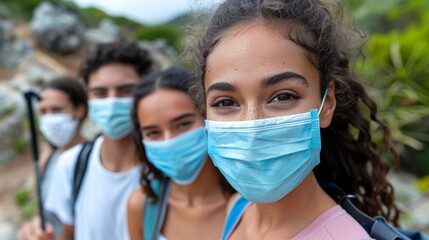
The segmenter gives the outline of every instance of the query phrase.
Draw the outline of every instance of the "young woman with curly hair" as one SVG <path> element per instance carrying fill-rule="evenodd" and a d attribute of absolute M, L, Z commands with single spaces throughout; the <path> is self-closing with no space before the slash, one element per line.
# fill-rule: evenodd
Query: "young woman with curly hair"
<path fill-rule="evenodd" d="M 400 158 L 390 140 L 389 128 L 377 118 L 377 108 L 360 81 L 352 72 L 349 65 L 353 31 L 348 31 L 342 25 L 343 10 L 339 3 L 332 1 L 300 0 L 225 0 L 215 11 L 200 42 L 199 63 L 201 81 L 196 88 L 207 116 L 206 127 L 208 132 L 209 155 L 220 171 L 240 195 L 232 198 L 229 203 L 229 216 L 239 215 L 230 232 L 224 232 L 223 238 L 234 239 L 356 239 L 369 238 L 364 229 L 333 200 L 320 185 L 326 182 L 334 182 L 346 192 L 357 196 L 357 206 L 369 215 L 381 215 L 394 224 L 398 223 L 399 211 L 394 202 L 393 189 L 386 179 L 388 165 L 382 161 L 378 149 L 371 136 L 370 124 L 377 124 L 383 131 L 385 143 L 389 148 L 395 161 Z"/>

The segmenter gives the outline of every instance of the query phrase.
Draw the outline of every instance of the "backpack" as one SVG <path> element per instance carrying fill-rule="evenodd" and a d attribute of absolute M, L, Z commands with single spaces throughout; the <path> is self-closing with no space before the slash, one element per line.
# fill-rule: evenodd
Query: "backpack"
<path fill-rule="evenodd" d="M 144 239 L 149 240 L 158 240 L 160 235 L 165 218 L 167 210 L 167 200 L 169 195 L 171 183 L 170 179 L 165 178 L 163 179 L 156 179 L 151 181 L 151 186 L 153 190 L 158 197 L 157 201 L 152 201 L 152 199 L 148 198 L 145 199 L 143 211 L 143 219 L 144 225 L 143 229 Z"/>
<path fill-rule="evenodd" d="M 356 197 L 353 195 L 348 195 L 340 188 L 333 183 L 323 184 L 323 189 L 350 215 L 357 221 L 363 224 L 363 227 L 371 237 L 377 240 L 429 240 L 429 237 L 420 232 L 400 229 L 389 225 L 384 218 L 380 216 L 372 217 L 369 216 L 360 210 L 350 200 Z M 224 240 L 228 238 L 234 228 L 244 212 L 245 208 L 251 203 L 249 201 L 240 196 L 239 196 L 233 205 L 227 217 L 221 239 Z"/>
<path fill-rule="evenodd" d="M 78 155 L 74 170 L 73 180 L 72 191 L 72 205 L 71 205 L 73 217 L 75 214 L 74 207 L 76 203 L 77 199 L 83 180 L 87 167 L 90 154 L 92 150 L 95 140 L 91 141 L 88 141 L 84 143 Z"/>
<path fill-rule="evenodd" d="M 323 189 L 351 216 L 356 220 L 362 224 L 364 228 L 372 238 L 379 240 L 429 240 L 429 236 L 417 231 L 411 230 L 405 230 L 389 225 L 385 219 L 381 216 L 370 217 L 359 209 L 352 203 L 352 199 L 356 199 L 356 196 L 347 194 L 339 187 L 335 184 L 331 182 L 322 184 Z"/>

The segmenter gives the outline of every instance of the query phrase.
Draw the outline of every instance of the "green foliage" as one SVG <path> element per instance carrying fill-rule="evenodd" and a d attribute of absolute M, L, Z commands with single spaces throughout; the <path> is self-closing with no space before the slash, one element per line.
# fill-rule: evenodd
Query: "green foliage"
<path fill-rule="evenodd" d="M 14 196 L 15 202 L 16 205 L 20 207 L 22 211 L 22 214 L 26 220 L 31 219 L 35 214 L 37 205 L 37 201 L 36 200 L 32 198 L 32 190 L 28 188 L 24 187 L 22 187 L 16 191 Z"/>
<path fill-rule="evenodd" d="M 356 0 L 355 9 L 359 26 L 367 25 L 367 29 L 373 32 L 364 49 L 366 57 L 364 61 L 358 61 L 356 65 L 358 70 L 362 74 L 362 78 L 379 107 L 379 117 L 390 127 L 392 136 L 405 161 L 402 161 L 407 168 L 415 173 L 426 174 L 429 170 L 429 150 L 425 151 L 429 146 L 429 57 L 429 1 L 423 0 L 406 1 L 402 0 L 376 1 L 365 0 L 358 4 Z M 374 131 L 373 136 L 376 142 L 381 143 L 383 137 L 379 131 Z"/>
<path fill-rule="evenodd" d="M 416 182 L 416 186 L 420 191 L 424 192 L 429 191 L 429 175 L 426 176 L 420 179 Z"/>
<path fill-rule="evenodd" d="M 387 34 L 376 34 L 369 40 L 366 52 L 367 59 L 363 62 L 360 62 L 360 67 L 363 71 L 364 80 L 370 88 L 371 94 L 379 105 L 380 111 L 380 117 L 391 127 L 393 138 L 400 143 L 415 149 L 423 149 L 425 143 L 429 143 L 429 133 L 418 128 L 429 118 L 429 58 L 426 56 L 429 55 L 429 18 L 425 18 L 428 19 L 419 26 L 412 26 L 401 32 L 394 32 Z"/>
<path fill-rule="evenodd" d="M 122 16 L 112 16 L 97 8 L 93 7 L 88 7 L 84 8 L 77 8 L 76 11 L 86 24 L 92 26 L 96 26 L 101 20 L 105 19 L 109 19 L 116 23 L 116 24 L 122 28 L 132 29 L 136 29 L 142 25 L 142 24 Z"/>
<path fill-rule="evenodd" d="M 14 197 L 15 201 L 15 204 L 23 208 L 30 199 L 30 195 L 31 193 L 30 189 L 22 187 L 23 188 L 18 189 L 15 193 Z"/>
<path fill-rule="evenodd" d="M 23 214 L 24 218 L 28 220 L 33 218 L 36 212 L 37 202 L 34 200 L 30 200 L 23 208 Z"/>
<path fill-rule="evenodd" d="M 13 145 L 13 149 L 15 153 L 21 153 L 25 150 L 26 146 L 27 145 L 25 140 L 23 138 L 19 137 L 17 137 L 14 141 Z"/>
<path fill-rule="evenodd" d="M 49 2 L 53 4 L 62 6 L 72 10 L 76 10 L 77 6 L 72 1 L 66 0 L 18 0 L 20 1 L 12 0 L 2 0 L 0 6 L 1 8 L 2 6 L 7 9 L 8 9 L 11 14 L 11 16 L 28 20 L 32 17 L 32 14 L 34 10 L 40 3 L 45 2 Z"/>
<path fill-rule="evenodd" d="M 165 24 L 162 25 L 141 27 L 135 32 L 134 37 L 137 40 L 147 40 L 152 41 L 158 39 L 165 39 L 167 42 L 169 44 L 177 49 L 179 49 L 181 42 L 181 27 Z"/>
<path fill-rule="evenodd" d="M 403 30 L 410 26 L 417 24 L 422 21 L 422 18 L 429 8 L 429 1 L 425 0 L 376 0 L 378 1 L 370 0 L 348 0 L 347 5 L 352 11 L 358 22 L 359 27 L 368 31 L 371 33 L 386 33 L 395 30 Z"/>
<path fill-rule="evenodd" d="M 10 106 L 3 108 L 0 112 L 0 119 L 3 118 L 7 117 L 8 116 L 14 111 L 15 111 L 16 107 L 16 105 L 10 105 Z"/>

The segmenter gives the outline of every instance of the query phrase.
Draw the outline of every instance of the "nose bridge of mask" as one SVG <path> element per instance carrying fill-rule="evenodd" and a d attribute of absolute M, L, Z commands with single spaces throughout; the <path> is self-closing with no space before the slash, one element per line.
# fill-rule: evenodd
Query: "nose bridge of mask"
<path fill-rule="evenodd" d="M 327 87 L 324 93 L 324 95 L 322 99 L 321 104 L 318 111 L 318 118 L 320 114 L 320 113 L 323 108 L 327 95 L 329 87 Z"/>

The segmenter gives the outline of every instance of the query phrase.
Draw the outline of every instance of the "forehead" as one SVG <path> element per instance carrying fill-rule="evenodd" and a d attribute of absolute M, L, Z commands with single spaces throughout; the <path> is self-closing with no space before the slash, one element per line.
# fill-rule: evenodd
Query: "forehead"
<path fill-rule="evenodd" d="M 125 84 L 130 84 L 137 83 L 140 78 L 135 70 L 132 65 L 117 63 L 109 63 L 111 64 L 104 65 L 99 68 L 89 76 L 89 80 L 88 85 L 91 87 L 108 87 L 120 85 Z"/>
<path fill-rule="evenodd" d="M 205 85 L 207 89 L 207 81 L 217 80 L 229 82 L 244 78 L 261 79 L 267 76 L 286 71 L 292 71 L 302 75 L 311 81 L 317 81 L 312 84 L 318 84 L 318 71 L 307 58 L 307 52 L 286 37 L 278 28 L 278 26 L 268 25 L 268 23 L 254 22 L 238 25 L 226 31 L 207 59 L 205 74 Z"/>
<path fill-rule="evenodd" d="M 139 101 L 138 108 L 138 116 L 140 124 L 157 124 L 163 122 L 168 122 L 173 119 L 183 114 L 188 113 L 197 113 L 193 103 L 191 99 L 187 94 L 183 92 L 178 90 L 164 89 L 159 89 L 154 92 L 146 96 Z"/>
<path fill-rule="evenodd" d="M 50 88 L 43 90 L 40 95 L 42 99 L 40 101 L 40 106 L 42 107 L 50 105 L 62 105 L 71 104 L 71 103 L 67 94 L 62 91 L 55 89 Z"/>

